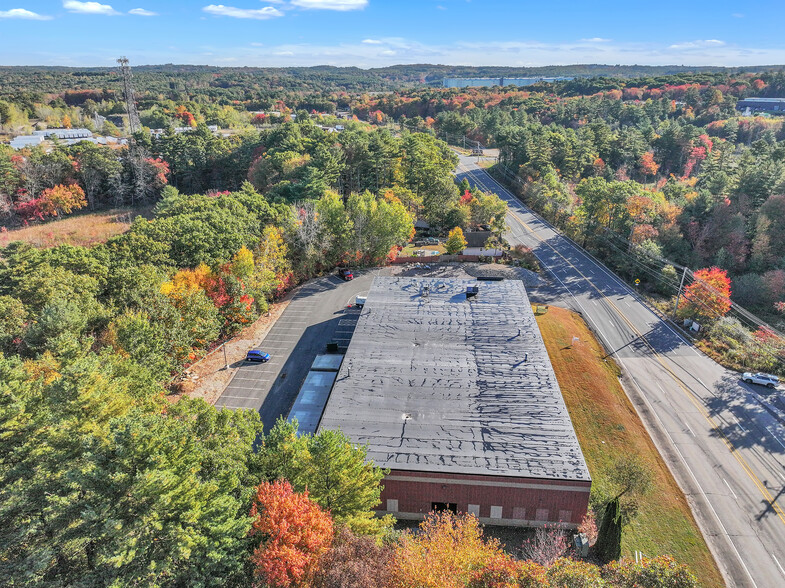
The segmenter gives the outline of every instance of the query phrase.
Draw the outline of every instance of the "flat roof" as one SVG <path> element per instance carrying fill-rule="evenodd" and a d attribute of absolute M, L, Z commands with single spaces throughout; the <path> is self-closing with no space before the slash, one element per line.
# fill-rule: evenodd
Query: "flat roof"
<path fill-rule="evenodd" d="M 589 481 L 590 476 L 522 282 L 515 280 L 497 282 L 413 277 L 375 277 L 318 429 L 341 429 L 354 442 L 368 446 L 368 457 L 381 467 L 402 470 Z M 467 301 L 466 286 L 479 286 L 478 296 Z"/>

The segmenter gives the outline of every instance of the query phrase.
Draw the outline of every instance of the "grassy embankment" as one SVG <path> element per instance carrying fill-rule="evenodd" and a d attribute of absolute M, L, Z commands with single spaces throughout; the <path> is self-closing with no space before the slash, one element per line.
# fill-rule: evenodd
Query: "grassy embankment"
<path fill-rule="evenodd" d="M 0 247 L 4 247 L 13 241 L 22 241 L 27 242 L 37 247 L 51 247 L 61 245 L 88 246 L 104 242 L 111 237 L 124 232 L 129 229 L 132 218 L 141 213 L 137 210 L 115 209 L 107 211 L 77 215 L 37 225 L 14 229 L 0 232 Z"/>
<path fill-rule="evenodd" d="M 689 508 L 685 497 L 662 459 L 619 382 L 617 365 L 610 361 L 602 361 L 606 353 L 582 320 L 580 316 L 564 309 L 550 307 L 546 313 L 538 316 L 537 320 L 592 477 L 594 488 L 601 491 L 606 484 L 605 473 L 619 457 L 634 454 L 649 466 L 653 475 L 653 489 L 639 500 L 640 512 L 623 533 L 623 555 L 632 557 L 636 549 L 648 556 L 670 554 L 678 561 L 687 565 L 705 587 L 724 586 L 722 577 Z M 571 346 L 572 336 L 577 336 L 581 342 Z"/>

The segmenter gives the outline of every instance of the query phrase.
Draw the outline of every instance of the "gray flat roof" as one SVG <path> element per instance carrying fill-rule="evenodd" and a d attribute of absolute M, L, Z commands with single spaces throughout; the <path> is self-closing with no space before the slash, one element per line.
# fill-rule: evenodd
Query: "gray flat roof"
<path fill-rule="evenodd" d="M 566 480 L 590 480 L 589 473 L 524 288 L 521 281 L 484 282 L 473 280 L 397 277 L 377 277 L 374 281 L 318 428 L 343 430 L 355 443 L 368 445 L 368 457 L 381 467 L 403 470 L 495 475 Z M 468 301 L 464 293 L 467 286 L 479 286 L 479 295 Z"/>

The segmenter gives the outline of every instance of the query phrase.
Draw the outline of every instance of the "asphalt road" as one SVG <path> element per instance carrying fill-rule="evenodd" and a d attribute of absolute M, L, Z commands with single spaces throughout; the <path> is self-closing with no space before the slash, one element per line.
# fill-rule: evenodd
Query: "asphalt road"
<path fill-rule="evenodd" d="M 462 157 L 456 174 L 482 189 L 496 193 L 509 202 L 507 241 L 529 246 L 560 287 L 562 300 L 585 317 L 624 371 L 625 388 L 663 456 L 687 496 L 697 520 L 729 586 L 785 587 L 785 428 L 757 402 L 751 388 L 740 381 L 739 374 L 725 369 L 694 348 L 654 313 L 629 288 L 602 265 L 529 210 L 468 157 Z"/>
<path fill-rule="evenodd" d="M 368 291 L 376 271 L 355 271 L 355 279 L 346 283 L 335 274 L 312 280 L 300 287 L 288 306 L 262 341 L 254 347 L 272 354 L 269 363 L 239 362 L 231 366 L 238 370 L 214 406 L 221 408 L 259 410 L 266 430 L 272 427 L 280 415 L 286 417 L 317 354 L 324 353 L 328 342 L 335 341 L 342 345 L 348 345 L 359 314 L 357 309 L 348 307 L 356 295 Z"/>

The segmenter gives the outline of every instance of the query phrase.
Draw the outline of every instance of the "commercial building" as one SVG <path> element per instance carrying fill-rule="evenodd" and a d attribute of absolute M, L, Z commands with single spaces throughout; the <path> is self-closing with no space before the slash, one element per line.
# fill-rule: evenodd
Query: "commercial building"
<path fill-rule="evenodd" d="M 341 429 L 355 443 L 368 446 L 368 458 L 391 472 L 384 481 L 380 513 L 389 512 L 402 519 L 421 519 L 433 508 L 475 513 L 484 524 L 533 526 L 552 523 L 574 528 L 586 512 L 592 482 L 522 282 L 516 280 L 493 282 L 467 280 L 400 277 L 376 277 L 371 288 L 319 424 L 319 429 Z"/>
<path fill-rule="evenodd" d="M 520 87 L 533 85 L 537 83 L 550 83 L 560 81 L 568 81 L 574 79 L 573 77 L 532 77 L 510 78 L 444 78 L 443 83 L 444 87 L 451 88 L 480 87 L 505 86 L 511 85 Z"/>
<path fill-rule="evenodd" d="M 736 108 L 743 112 L 747 111 L 748 113 L 757 112 L 768 112 L 785 114 L 785 98 L 767 98 L 753 97 L 740 100 L 737 103 Z"/>

